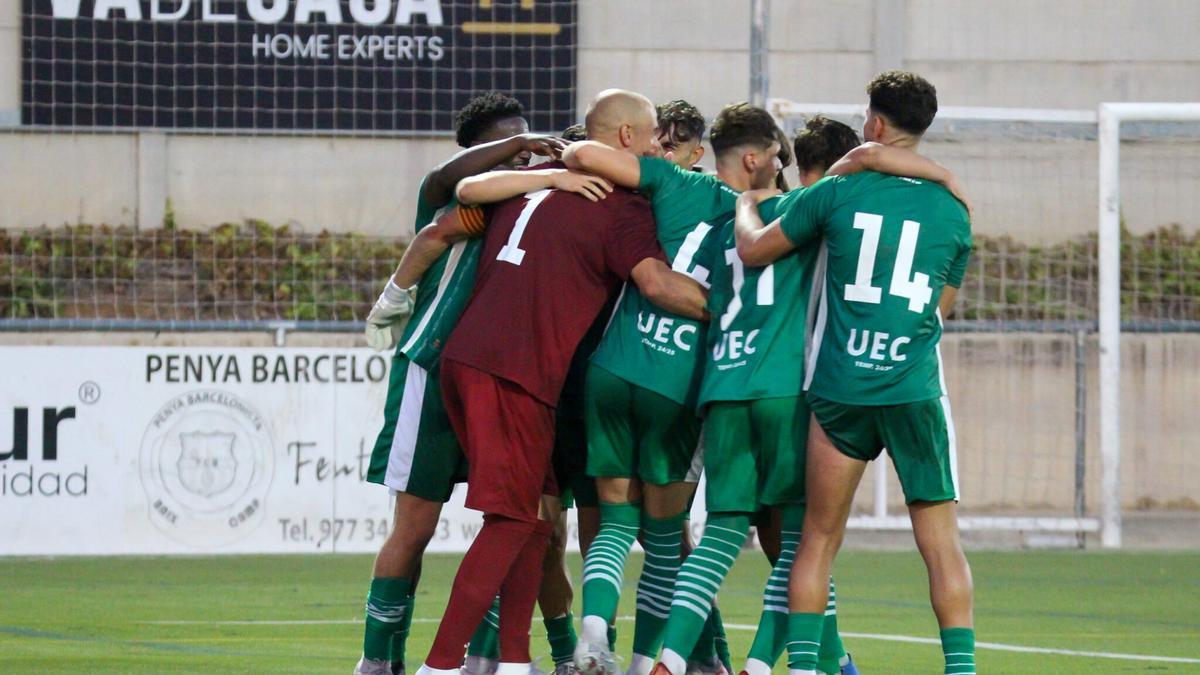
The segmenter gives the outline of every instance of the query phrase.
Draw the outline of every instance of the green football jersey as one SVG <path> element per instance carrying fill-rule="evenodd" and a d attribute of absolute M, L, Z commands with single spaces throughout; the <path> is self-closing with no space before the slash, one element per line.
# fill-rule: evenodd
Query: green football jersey
<path fill-rule="evenodd" d="M 805 334 L 819 246 L 814 240 L 765 267 L 746 267 L 737 254 L 734 233 L 734 222 L 732 217 L 711 236 L 705 256 L 713 270 L 708 306 L 712 319 L 708 332 L 708 347 L 699 400 L 701 406 L 712 401 L 732 401 L 801 396 L 804 376 Z M 799 189 L 761 203 L 759 210 L 764 222 L 770 223 L 798 199 L 803 190 Z"/>
<path fill-rule="evenodd" d="M 894 405 L 938 398 L 944 393 L 938 344 L 942 331 L 938 305 L 944 285 L 961 286 L 971 250 L 970 220 L 965 207 L 938 183 L 865 171 L 854 175 L 826 178 L 809 188 L 783 215 L 781 230 L 795 244 L 804 245 L 823 235 L 826 249 L 825 279 L 813 330 L 813 359 L 807 371 L 807 389 L 823 399 L 853 405 Z"/>
<path fill-rule="evenodd" d="M 413 312 L 397 348 L 398 352 L 427 370 L 434 370 L 446 340 L 464 311 L 473 289 L 483 238 L 479 237 L 455 243 L 435 261 L 419 282 Z M 420 185 L 414 231 L 419 231 L 458 204 L 455 200 L 440 208 L 433 208 L 424 200 L 424 179 Z"/>
<path fill-rule="evenodd" d="M 632 383 L 689 406 L 695 402 L 705 347 L 706 323 L 666 312 L 644 298 L 633 283 L 626 285 L 608 328 L 593 358 L 593 363 Z M 697 262 L 697 256 L 706 237 L 714 227 L 728 219 L 733 211 L 738 193 L 714 176 L 682 169 L 662 158 L 641 158 L 639 190 L 650 199 L 656 223 L 657 236 L 674 270 L 691 276 L 707 287 L 711 270 Z"/>

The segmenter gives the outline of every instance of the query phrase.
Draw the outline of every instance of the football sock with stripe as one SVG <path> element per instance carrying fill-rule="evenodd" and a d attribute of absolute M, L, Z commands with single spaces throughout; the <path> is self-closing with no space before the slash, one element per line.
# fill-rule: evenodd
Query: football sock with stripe
<path fill-rule="evenodd" d="M 788 618 L 788 633 L 787 644 L 789 675 L 815 675 L 818 659 L 820 639 L 824 621 L 824 613 L 789 613 Z"/>
<path fill-rule="evenodd" d="M 750 528 L 750 515 L 742 513 L 712 513 L 709 518 L 699 544 L 682 564 L 676 583 L 669 617 L 664 635 L 664 648 L 661 661 L 675 675 L 682 675 L 686 668 L 685 656 L 690 654 L 702 629 L 710 614 L 713 600 L 739 553 Z"/>
<path fill-rule="evenodd" d="M 674 585 L 680 568 L 682 529 L 687 515 L 682 513 L 672 518 L 658 519 L 643 515 L 642 522 L 645 560 L 637 588 L 636 616 L 633 641 L 633 654 L 647 657 L 653 662 L 662 644 L 663 633 L 669 613 Z"/>
<path fill-rule="evenodd" d="M 975 631 L 971 628 L 956 627 L 941 630 L 940 634 L 945 663 L 944 674 L 949 675 L 972 675 L 976 672 L 975 659 Z"/>
<path fill-rule="evenodd" d="M 749 651 L 745 670 L 750 675 L 768 675 L 785 648 L 787 640 L 788 611 L 788 584 L 791 568 L 800 539 L 804 513 L 804 506 L 785 506 L 782 516 L 780 556 L 773 567 L 764 587 L 763 598 L 763 608 L 753 642 Z"/>
<path fill-rule="evenodd" d="M 556 667 L 572 661 L 577 638 L 573 625 L 573 616 L 569 612 L 561 616 L 552 618 L 544 618 L 543 622 L 547 632 L 547 637 L 551 650 L 551 657 Z"/>
<path fill-rule="evenodd" d="M 583 587 L 583 617 L 599 617 L 606 626 L 613 620 L 618 605 L 627 557 L 639 531 L 641 519 L 639 505 L 630 503 L 601 503 L 599 507 L 601 516 L 601 524 L 597 535 L 590 547 L 584 562 Z M 587 625 L 600 625 L 595 622 L 587 622 L 584 631 L 585 639 L 593 641 L 604 639 L 601 635 L 588 634 Z"/>
<path fill-rule="evenodd" d="M 847 655 L 839 633 L 837 619 L 836 591 L 833 577 L 830 577 L 827 605 L 825 612 L 818 658 L 818 669 L 825 673 L 832 673 L 836 675 L 840 672 L 842 659 Z"/>
<path fill-rule="evenodd" d="M 367 659 L 403 661 L 404 640 L 400 640 L 400 653 L 394 657 L 394 639 L 410 622 L 412 602 L 411 579 L 404 577 L 377 577 L 372 579 L 365 607 L 365 622 L 363 654 Z"/>
<path fill-rule="evenodd" d="M 468 655 L 494 660 L 499 660 L 499 597 L 496 597 L 471 638 L 467 651 Z"/>

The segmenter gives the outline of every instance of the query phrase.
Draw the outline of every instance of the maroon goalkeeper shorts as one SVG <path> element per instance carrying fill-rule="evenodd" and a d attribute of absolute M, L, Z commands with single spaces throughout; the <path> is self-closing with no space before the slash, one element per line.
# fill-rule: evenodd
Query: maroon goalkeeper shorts
<path fill-rule="evenodd" d="M 552 466 L 552 454 L 555 426 L 554 410 L 516 384 L 453 360 L 442 359 L 440 369 L 443 397 L 449 418 L 466 456 L 468 465 L 468 490 L 465 506 L 489 514 L 498 514 L 522 521 L 537 522 L 540 500 L 543 494 L 558 495 Z"/>

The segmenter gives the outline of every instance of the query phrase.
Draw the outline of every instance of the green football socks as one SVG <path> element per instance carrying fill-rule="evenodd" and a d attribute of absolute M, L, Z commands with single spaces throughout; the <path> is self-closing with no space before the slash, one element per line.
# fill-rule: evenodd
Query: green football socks
<path fill-rule="evenodd" d="M 363 654 L 367 659 L 402 661 L 407 628 L 411 621 L 411 609 L 413 597 L 411 593 L 411 582 L 410 578 L 392 577 L 381 577 L 372 579 L 365 607 L 365 622 Z M 403 635 L 399 640 L 399 653 L 395 654 L 396 638 L 402 631 Z"/>
<path fill-rule="evenodd" d="M 636 616 L 633 643 L 633 653 L 654 660 L 662 644 L 663 633 L 669 613 L 674 586 L 680 567 L 682 530 L 686 514 L 680 514 L 674 518 L 658 519 L 643 515 L 642 522 L 645 560 L 637 588 Z"/>
<path fill-rule="evenodd" d="M 499 598 L 497 597 L 474 633 L 468 646 L 467 655 L 494 660 L 499 660 L 499 641 L 498 637 L 499 625 Z"/>
<path fill-rule="evenodd" d="M 682 564 L 676 583 L 664 638 L 664 648 L 661 661 L 675 675 L 683 674 L 686 669 L 686 655 L 690 655 L 700 633 L 710 614 L 713 601 L 721 585 L 737 557 L 749 531 L 750 515 L 741 513 L 711 513 L 700 543 Z"/>
<path fill-rule="evenodd" d="M 975 634 L 973 629 L 957 627 L 941 630 L 940 634 L 943 653 L 945 660 L 944 675 L 972 675 L 976 674 L 975 657 Z"/>
<path fill-rule="evenodd" d="M 763 608 L 753 642 L 748 654 L 746 669 L 748 675 L 768 675 L 786 646 L 788 618 L 788 581 L 800 538 L 804 512 L 802 507 L 785 507 L 781 531 L 781 547 L 780 554 L 765 584 L 763 595 Z"/>
<path fill-rule="evenodd" d="M 613 620 L 619 600 L 626 560 L 640 528 L 641 517 L 638 505 L 629 503 L 614 504 L 600 503 L 601 524 L 599 531 L 589 550 L 584 563 L 583 586 L 583 615 L 599 617 L 607 624 Z"/>
<path fill-rule="evenodd" d="M 816 675 L 821 634 L 825 618 L 823 614 L 791 613 L 788 616 L 788 637 L 787 646 L 789 671 L 790 675 Z"/>
<path fill-rule="evenodd" d="M 556 667 L 572 661 L 577 639 L 573 624 L 573 617 L 569 612 L 561 616 L 553 618 L 543 618 L 543 622 L 547 632 L 547 638 L 551 648 L 551 657 Z"/>

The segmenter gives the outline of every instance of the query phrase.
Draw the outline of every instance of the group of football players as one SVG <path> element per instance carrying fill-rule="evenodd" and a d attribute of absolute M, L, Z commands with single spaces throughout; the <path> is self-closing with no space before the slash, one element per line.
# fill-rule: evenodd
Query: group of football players
<path fill-rule="evenodd" d="M 557 674 L 614 675 L 617 610 L 628 553 L 637 540 L 646 552 L 637 592 L 630 674 L 734 673 L 715 597 L 754 525 L 770 564 L 758 630 L 740 672 L 767 675 L 786 649 L 791 674 L 858 673 L 839 636 L 831 569 L 865 465 L 887 448 L 903 486 L 940 629 L 947 674 L 975 673 L 971 576 L 958 539 L 954 434 L 938 348 L 942 317 L 951 309 L 971 250 L 969 211 L 953 175 L 915 150 L 938 110 L 934 86 L 913 72 L 888 71 L 870 81 L 863 142 L 844 124 L 817 116 L 789 140 L 766 110 L 743 103 L 725 106 L 710 124 L 684 100 L 658 105 L 635 92 L 607 89 L 590 102 L 583 125 L 554 136 L 530 134 L 519 102 L 495 92 L 474 98 L 456 116 L 458 153 L 428 173 L 419 187 L 414 238 L 366 321 L 368 343 L 394 352 L 384 418 L 367 479 L 388 486 L 395 497 L 394 528 L 375 561 L 366 610 L 363 653 L 356 674 L 402 673 L 423 555 L 456 482 L 467 481 L 466 506 L 483 512 L 483 525 L 462 561 L 422 673 L 525 675 L 532 671 L 529 634 L 535 603 L 541 610 Z M 575 631 L 563 511 L 575 506 L 584 565 L 580 633 Z M 706 523 L 698 543 L 691 542 L 688 515 L 700 472 L 706 476 Z M 697 170 L 707 139 L 714 155 L 715 174 Z M 789 191 L 783 169 L 794 159 L 801 187 Z M 548 160 L 529 168 L 533 154 Z"/>

